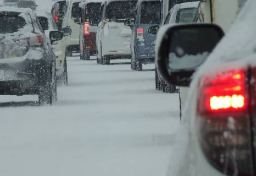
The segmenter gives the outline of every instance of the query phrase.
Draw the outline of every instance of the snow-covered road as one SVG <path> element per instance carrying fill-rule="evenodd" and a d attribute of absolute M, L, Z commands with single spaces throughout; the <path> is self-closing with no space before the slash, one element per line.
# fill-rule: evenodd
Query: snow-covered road
<path fill-rule="evenodd" d="M 0 176 L 7 176 L 129 176 L 165 176 L 171 153 L 175 133 L 179 125 L 178 94 L 165 94 L 154 89 L 154 72 L 149 70 L 141 72 L 132 71 L 129 65 L 111 65 L 107 66 L 97 65 L 95 61 L 80 61 L 78 57 L 68 58 L 69 86 L 59 88 L 59 100 L 55 105 L 42 107 L 32 106 L 30 102 L 16 103 L 17 107 L 9 106 L 11 104 L 1 103 L 0 128 Z M 1 102 L 32 100 L 36 97 L 12 97 L 6 96 L 1 98 Z M 153 69 L 153 64 L 146 67 Z"/>

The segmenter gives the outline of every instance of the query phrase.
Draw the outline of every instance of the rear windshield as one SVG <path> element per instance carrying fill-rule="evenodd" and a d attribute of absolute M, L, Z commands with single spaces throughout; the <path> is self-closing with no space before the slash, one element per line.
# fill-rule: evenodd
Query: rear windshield
<path fill-rule="evenodd" d="M 107 5 L 105 19 L 109 19 L 108 20 L 117 22 L 120 21 L 120 22 L 125 20 L 125 19 L 134 17 L 135 9 L 137 2 L 135 1 L 117 1 L 115 2 L 111 2 Z"/>
<path fill-rule="evenodd" d="M 176 21 L 176 23 L 187 23 L 196 22 L 198 17 L 198 9 L 196 8 L 185 8 L 187 9 L 182 9 L 178 11 Z"/>
<path fill-rule="evenodd" d="M 77 3 L 73 3 L 72 10 L 72 17 L 75 18 L 81 18 L 81 8 L 79 6 L 79 2 L 75 2 Z"/>
<path fill-rule="evenodd" d="M 100 3 L 93 3 L 86 5 L 85 10 L 85 17 L 84 15 L 85 22 L 88 22 L 93 25 L 97 26 L 100 21 L 101 15 L 100 9 L 101 5 Z"/>
<path fill-rule="evenodd" d="M 56 4 L 56 9 L 54 9 L 58 12 L 58 16 L 64 16 L 64 15 L 66 12 L 67 7 L 66 6 L 66 2 L 65 1 L 61 1 L 57 3 Z"/>
<path fill-rule="evenodd" d="M 18 13 L 0 13 L 0 34 L 14 33 L 19 31 L 19 29 L 22 29 L 26 24 L 26 22 L 24 18 L 18 15 L 21 15 Z"/>
<path fill-rule="evenodd" d="M 147 2 L 143 2 L 141 6 L 141 18 L 140 23 L 143 24 L 160 24 L 161 20 L 161 3 L 158 1 L 151 1 Z"/>

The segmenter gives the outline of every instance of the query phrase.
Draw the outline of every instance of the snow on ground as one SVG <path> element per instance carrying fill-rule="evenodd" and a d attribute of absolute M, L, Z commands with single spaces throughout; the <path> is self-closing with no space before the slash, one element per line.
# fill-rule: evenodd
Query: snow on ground
<path fill-rule="evenodd" d="M 165 94 L 154 89 L 154 72 L 148 69 L 154 68 L 154 64 L 146 66 L 147 70 L 142 72 L 137 72 L 130 70 L 130 65 L 124 65 L 116 64 L 107 66 L 97 65 L 95 60 L 91 61 L 80 61 L 78 57 L 68 58 L 69 86 L 59 88 L 59 100 L 55 105 L 42 107 L 32 106 L 30 101 L 35 100 L 34 96 L 19 97 L 1 96 L 1 102 L 15 101 L 14 107 L 7 103 L 0 103 L 1 114 L 0 119 L 0 175 L 9 176 L 69 176 L 73 175 L 104 176 L 165 176 L 174 140 L 174 135 L 179 125 L 178 94 Z M 20 103 L 16 101 L 27 101 Z"/>

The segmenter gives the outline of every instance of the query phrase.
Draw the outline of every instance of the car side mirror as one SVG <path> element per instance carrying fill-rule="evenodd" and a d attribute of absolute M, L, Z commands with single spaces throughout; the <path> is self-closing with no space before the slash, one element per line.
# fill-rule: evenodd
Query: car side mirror
<path fill-rule="evenodd" d="M 56 41 L 62 40 L 64 35 L 63 34 L 62 32 L 58 31 L 51 31 L 49 35 L 50 37 L 51 44 Z"/>
<path fill-rule="evenodd" d="M 78 24 L 81 24 L 81 18 L 74 18 L 74 22 Z"/>
<path fill-rule="evenodd" d="M 161 37 L 159 45 L 157 49 L 156 64 L 158 70 L 161 75 L 169 84 L 177 86 L 184 86 L 188 87 L 190 84 L 192 75 L 199 66 L 206 60 L 208 56 L 219 42 L 223 38 L 224 34 L 223 30 L 218 26 L 213 24 L 188 24 L 184 25 L 169 26 L 169 28 L 159 32 L 159 37 Z"/>
<path fill-rule="evenodd" d="M 134 25 L 134 19 L 125 19 L 124 24 L 126 26 L 128 26 L 133 27 Z"/>
<path fill-rule="evenodd" d="M 152 26 L 148 29 L 148 33 L 151 34 L 156 35 L 160 27 L 159 25 L 155 25 L 157 26 Z"/>
<path fill-rule="evenodd" d="M 60 31 L 62 32 L 64 37 L 68 36 L 72 34 L 72 29 L 68 27 L 64 28 Z"/>

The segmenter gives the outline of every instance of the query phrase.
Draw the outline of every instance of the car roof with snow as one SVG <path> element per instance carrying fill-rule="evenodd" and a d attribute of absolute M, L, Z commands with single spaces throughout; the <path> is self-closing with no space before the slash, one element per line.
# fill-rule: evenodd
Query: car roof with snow
<path fill-rule="evenodd" d="M 11 12 L 26 13 L 33 13 L 32 9 L 28 8 L 23 8 L 9 7 L 0 7 L 0 11 L 3 12 Z"/>
<path fill-rule="evenodd" d="M 202 2 L 199 1 L 195 1 L 197 2 L 188 2 L 179 4 L 179 8 L 181 9 L 188 8 L 197 8 L 200 4 Z"/>
<path fill-rule="evenodd" d="M 146 1 L 159 1 L 160 3 L 160 0 L 138 0 L 138 4 L 139 3 Z"/>
<path fill-rule="evenodd" d="M 86 5 L 86 4 L 93 3 L 101 3 L 105 1 L 103 0 L 85 0 L 80 3 L 80 7 L 82 7 Z"/>

